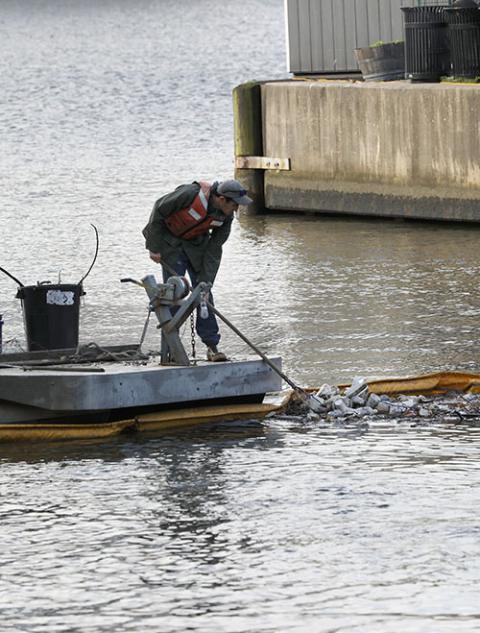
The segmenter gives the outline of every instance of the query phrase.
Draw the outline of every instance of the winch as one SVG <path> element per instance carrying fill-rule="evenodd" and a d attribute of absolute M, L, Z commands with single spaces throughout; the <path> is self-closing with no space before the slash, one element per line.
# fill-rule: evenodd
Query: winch
<path fill-rule="evenodd" d="M 175 276 L 171 276 L 166 283 L 157 284 L 155 280 L 156 288 L 156 299 L 168 302 L 168 305 L 173 305 L 188 296 L 191 289 L 188 279 L 185 277 Z M 155 279 L 153 275 L 149 276 Z"/>
<path fill-rule="evenodd" d="M 168 278 L 166 282 L 158 283 L 154 275 L 146 275 L 140 282 L 131 278 L 120 279 L 122 283 L 129 282 L 139 285 L 145 289 L 150 300 L 149 310 L 155 313 L 161 329 L 161 364 L 174 364 L 187 366 L 191 364 L 187 353 L 181 341 L 179 333 L 180 328 L 198 306 L 200 306 L 200 316 L 204 318 L 208 315 L 207 300 L 212 284 L 201 282 L 192 290 L 187 278 L 174 275 Z"/>

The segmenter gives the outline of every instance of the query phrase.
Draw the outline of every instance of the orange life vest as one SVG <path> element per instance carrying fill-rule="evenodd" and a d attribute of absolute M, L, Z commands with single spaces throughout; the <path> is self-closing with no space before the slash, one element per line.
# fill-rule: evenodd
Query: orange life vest
<path fill-rule="evenodd" d="M 205 233 L 212 229 L 223 225 L 224 220 L 208 214 L 208 203 L 211 191 L 211 185 L 206 182 L 200 182 L 200 190 L 189 206 L 174 212 L 165 219 L 165 223 L 169 230 L 176 236 L 188 240 Z"/>

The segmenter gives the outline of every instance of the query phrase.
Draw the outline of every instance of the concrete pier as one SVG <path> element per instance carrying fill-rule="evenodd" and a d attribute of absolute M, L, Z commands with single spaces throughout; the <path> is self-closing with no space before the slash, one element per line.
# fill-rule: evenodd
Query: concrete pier
<path fill-rule="evenodd" d="M 433 220 L 480 221 L 480 86 L 460 84 L 413 84 L 406 81 L 369 83 L 353 81 L 311 79 L 261 83 L 262 155 L 290 159 L 290 171 L 265 170 L 264 175 L 265 208 L 272 210 L 283 210 L 414 218 Z M 239 131 L 238 111 L 235 124 Z"/>

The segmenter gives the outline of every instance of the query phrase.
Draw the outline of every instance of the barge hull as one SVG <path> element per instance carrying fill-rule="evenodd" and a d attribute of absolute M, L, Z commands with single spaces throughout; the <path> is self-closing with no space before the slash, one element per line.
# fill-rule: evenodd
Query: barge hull
<path fill-rule="evenodd" d="M 110 421 L 142 412 L 217 402 L 244 402 L 260 401 L 265 393 L 281 390 L 281 377 L 260 359 L 218 363 L 201 363 L 189 366 L 131 365 L 123 363 L 107 363 L 92 367 L 53 367 L 34 368 L 6 367 L 0 370 L 0 423 L 5 424 L 39 420 L 50 421 L 82 418 L 86 420 L 93 417 L 98 421 Z M 274 365 L 281 369 L 281 359 L 273 358 Z"/>

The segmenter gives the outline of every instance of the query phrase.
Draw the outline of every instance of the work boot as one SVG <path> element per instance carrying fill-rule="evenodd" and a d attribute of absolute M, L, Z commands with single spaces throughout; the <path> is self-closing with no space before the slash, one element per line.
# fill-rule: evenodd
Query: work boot
<path fill-rule="evenodd" d="M 219 351 L 215 345 L 211 345 L 207 347 L 207 360 L 211 362 L 223 362 L 227 361 L 227 358 L 225 354 Z"/>

